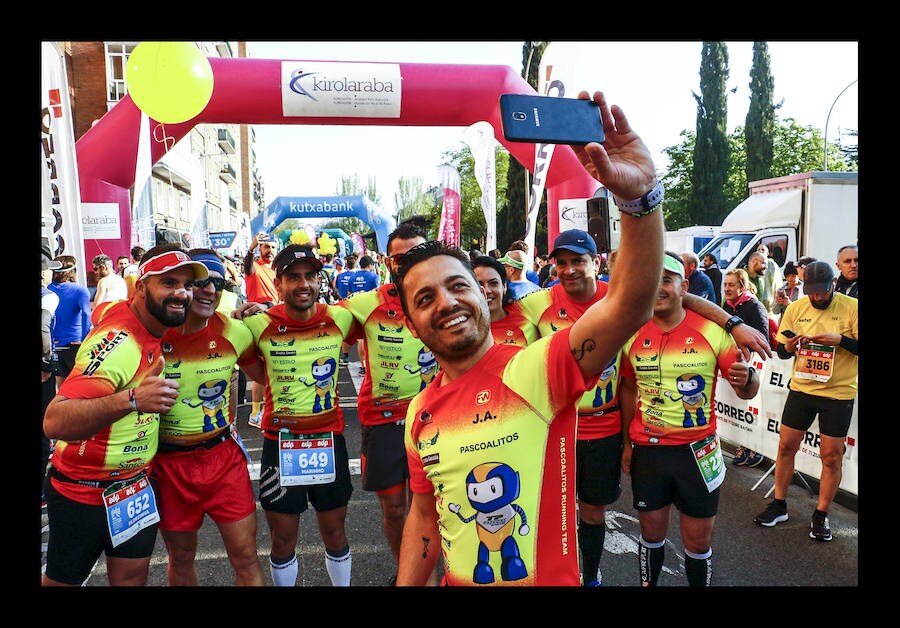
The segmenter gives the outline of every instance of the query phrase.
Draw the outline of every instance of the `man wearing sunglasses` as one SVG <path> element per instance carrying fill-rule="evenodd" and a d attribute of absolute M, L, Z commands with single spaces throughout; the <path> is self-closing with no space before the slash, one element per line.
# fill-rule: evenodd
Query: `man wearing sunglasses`
<path fill-rule="evenodd" d="M 263 586 L 265 581 L 257 553 L 257 517 L 254 493 L 247 466 L 249 458 L 235 426 L 236 402 L 232 395 L 236 364 L 255 382 L 264 383 L 263 365 L 258 357 L 253 336 L 243 322 L 217 310 L 227 283 L 224 259 L 213 249 L 199 248 L 188 251 L 189 257 L 207 267 L 208 277 L 188 282 L 193 297 L 187 319 L 182 325 L 168 330 L 161 342 L 166 364 L 165 376 L 179 382 L 178 399 L 169 412 L 160 414 L 159 446 L 151 477 L 156 481 L 160 516 L 160 530 L 168 552 L 168 580 L 170 586 L 198 586 L 199 580 L 195 564 L 199 530 L 207 514 L 218 526 L 238 586 Z"/>

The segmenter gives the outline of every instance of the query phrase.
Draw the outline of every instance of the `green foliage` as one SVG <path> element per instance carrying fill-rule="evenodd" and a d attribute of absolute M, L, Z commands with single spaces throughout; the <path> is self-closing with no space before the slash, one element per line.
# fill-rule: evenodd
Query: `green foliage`
<path fill-rule="evenodd" d="M 745 121 L 746 165 L 746 178 L 751 181 L 770 178 L 774 147 L 775 110 L 782 105 L 773 105 L 774 79 L 771 72 L 767 42 L 753 42 L 753 61 L 750 74 L 750 102 Z"/>

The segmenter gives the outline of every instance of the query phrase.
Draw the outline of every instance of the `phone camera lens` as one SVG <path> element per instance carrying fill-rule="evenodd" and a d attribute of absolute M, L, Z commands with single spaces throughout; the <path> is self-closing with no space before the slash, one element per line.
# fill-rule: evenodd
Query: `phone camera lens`
<path fill-rule="evenodd" d="M 516 120 L 525 120 L 527 115 L 523 112 L 514 112 L 512 117 Z"/>

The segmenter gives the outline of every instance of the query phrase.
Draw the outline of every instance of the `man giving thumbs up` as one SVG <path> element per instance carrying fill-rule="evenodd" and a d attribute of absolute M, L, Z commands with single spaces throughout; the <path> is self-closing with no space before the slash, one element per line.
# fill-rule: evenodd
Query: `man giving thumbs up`
<path fill-rule="evenodd" d="M 80 586 L 101 554 L 106 554 L 108 575 L 111 586 L 145 585 L 159 521 L 154 494 L 147 472 L 157 449 L 157 434 L 160 412 L 167 412 L 177 400 L 178 381 L 161 377 L 164 366 L 160 339 L 167 328 L 184 324 L 193 298 L 189 282 L 209 276 L 204 264 L 191 260 L 177 244 L 163 244 L 149 250 L 141 260 L 134 298 L 112 305 L 80 345 L 74 367 L 45 411 L 43 427 L 48 437 L 57 440 L 45 489 L 50 529 L 43 586 Z"/>

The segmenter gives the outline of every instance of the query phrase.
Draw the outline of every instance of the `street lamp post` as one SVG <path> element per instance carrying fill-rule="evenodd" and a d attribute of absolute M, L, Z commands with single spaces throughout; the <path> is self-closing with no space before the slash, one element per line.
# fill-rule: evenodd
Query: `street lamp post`
<path fill-rule="evenodd" d="M 830 108 L 826 118 L 826 122 L 823 137 L 824 150 L 823 165 L 823 171 L 827 172 L 827 135 L 830 116 L 837 101 L 844 92 L 855 83 L 859 80 L 855 79 L 845 87 L 837 96 L 834 100 Z"/>

